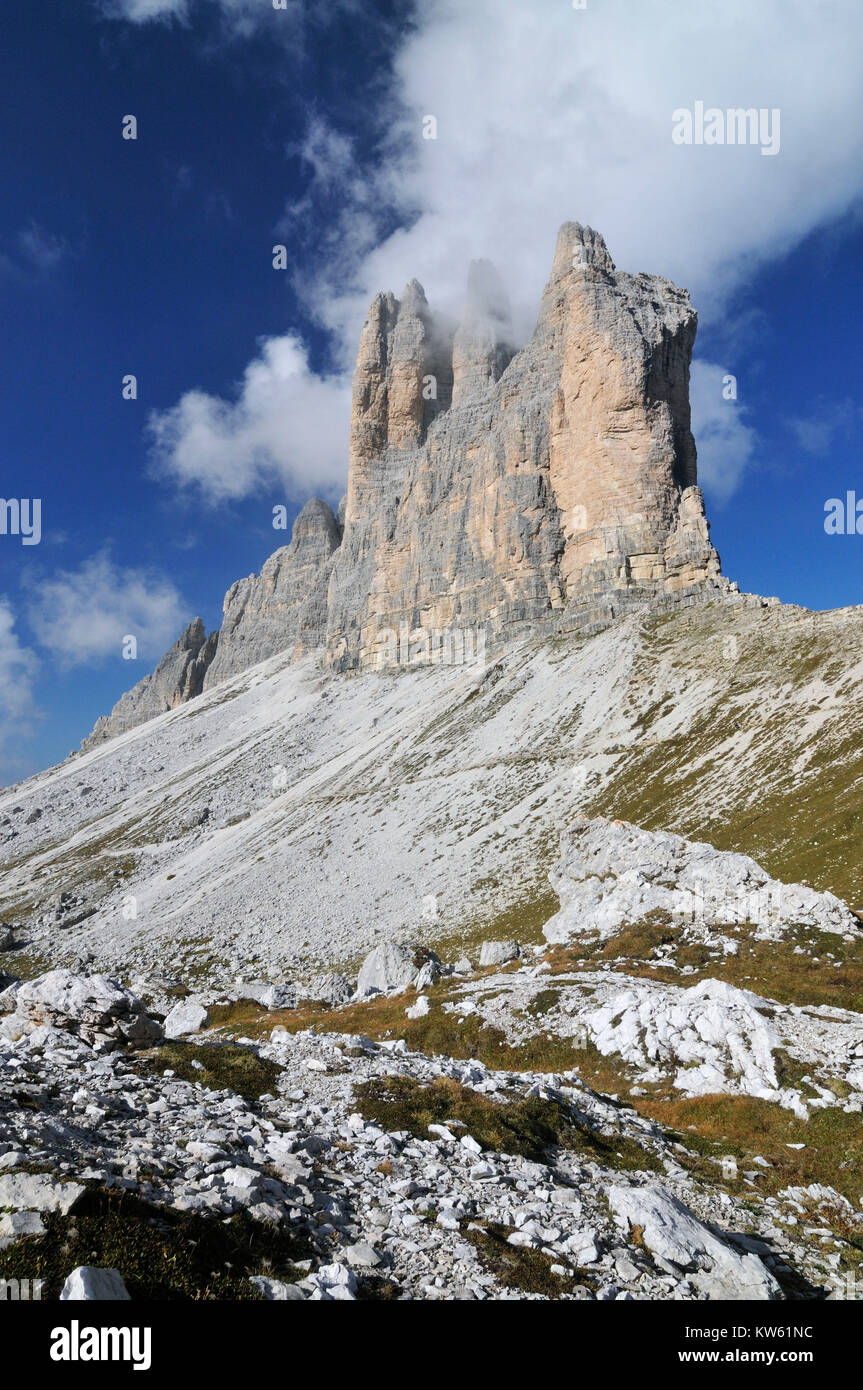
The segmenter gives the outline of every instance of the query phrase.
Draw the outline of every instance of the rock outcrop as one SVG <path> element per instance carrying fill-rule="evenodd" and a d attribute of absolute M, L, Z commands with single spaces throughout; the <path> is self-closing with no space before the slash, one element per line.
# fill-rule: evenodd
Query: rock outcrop
<path fill-rule="evenodd" d="M 299 656 L 320 646 L 335 669 L 476 660 L 529 625 L 554 630 L 602 626 L 625 609 L 659 597 L 730 587 L 721 575 L 696 481 L 696 451 L 690 427 L 688 382 L 697 319 L 686 292 L 658 276 L 617 272 L 601 236 L 576 222 L 563 225 L 533 337 L 514 352 L 506 291 L 487 261 L 470 267 L 464 315 L 455 329 L 431 311 L 421 284 L 412 279 L 399 300 L 390 292 L 376 294 L 361 335 L 354 378 L 347 495 L 336 516 L 320 498 L 309 501 L 295 522 L 292 543 L 273 553 L 259 574 L 237 582 L 226 594 L 221 632 L 204 642 L 202 626 L 193 623 L 152 676 L 130 691 L 83 745 L 91 746 L 283 650 Z"/>
<path fill-rule="evenodd" d="M 805 926 L 836 934 L 857 933 L 859 922 L 842 901 L 830 892 L 820 893 L 803 884 L 787 884 L 774 879 L 750 856 L 716 849 L 707 843 L 689 841 L 672 833 L 647 831 L 624 821 L 577 816 L 562 837 L 561 858 L 549 876 L 562 908 L 542 928 L 548 941 L 563 942 L 597 930 L 603 937 L 615 935 L 623 926 L 658 912 L 674 919 L 694 922 L 707 928 L 752 923 L 763 937 L 781 935 L 787 926 Z"/>
<path fill-rule="evenodd" d="M 39 1029 L 68 1031 L 99 1051 L 109 1051 L 121 1045 L 148 1046 L 161 1039 L 163 1031 L 159 1023 L 147 1015 L 141 1002 L 131 991 L 104 975 L 79 975 L 65 968 L 58 968 L 22 985 L 17 992 L 15 1012 L 4 1019 L 0 1031 L 4 1037 L 14 1039 L 32 1034 Z"/>
<path fill-rule="evenodd" d="M 696 453 L 690 425 L 687 379 L 697 320 L 686 293 L 658 276 L 618 274 L 600 235 L 574 222 L 563 226 L 534 334 L 528 345 L 511 355 L 504 297 L 483 265 L 472 268 L 466 317 L 455 333 L 449 366 L 438 380 L 434 367 L 445 351 L 420 287 L 412 281 L 400 302 L 389 295 L 376 297 L 363 331 L 354 385 L 349 484 L 344 540 L 334 562 L 329 592 L 328 655 L 338 667 L 389 664 L 389 634 L 406 627 L 408 634 L 480 629 L 492 642 L 562 614 L 606 620 L 628 604 L 719 579 L 719 558 L 711 546 L 696 476 Z"/>
<path fill-rule="evenodd" d="M 205 673 L 216 652 L 218 641 L 217 631 L 207 637 L 201 617 L 196 617 L 159 662 L 152 674 L 147 675 L 121 697 L 108 716 L 101 716 L 81 748 L 85 751 L 185 702 L 202 692 Z"/>
<path fill-rule="evenodd" d="M 326 629 L 326 602 L 329 562 L 341 539 L 341 529 L 328 503 L 312 497 L 294 521 L 291 544 L 278 550 L 267 560 L 260 573 L 236 582 L 225 595 L 218 650 L 204 678 L 203 689 L 208 689 L 235 674 L 283 650 L 294 648 L 298 654 L 323 643 Z"/>

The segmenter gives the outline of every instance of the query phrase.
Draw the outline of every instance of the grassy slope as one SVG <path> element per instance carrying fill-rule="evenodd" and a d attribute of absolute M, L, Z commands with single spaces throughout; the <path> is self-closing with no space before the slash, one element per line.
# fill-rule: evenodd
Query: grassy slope
<path fill-rule="evenodd" d="M 586 806 L 589 813 L 617 816 L 650 829 L 667 829 L 756 857 L 775 877 L 833 891 L 855 907 L 863 902 L 863 821 L 859 809 L 863 780 L 863 708 L 857 696 L 863 619 L 851 614 L 843 621 L 797 616 L 784 619 L 778 611 L 742 612 L 716 607 L 646 623 L 645 641 L 634 675 L 654 697 L 645 714 L 645 699 L 633 696 L 633 711 L 641 725 L 641 736 Z M 676 711 L 695 680 L 711 688 L 679 732 L 673 729 Z"/>

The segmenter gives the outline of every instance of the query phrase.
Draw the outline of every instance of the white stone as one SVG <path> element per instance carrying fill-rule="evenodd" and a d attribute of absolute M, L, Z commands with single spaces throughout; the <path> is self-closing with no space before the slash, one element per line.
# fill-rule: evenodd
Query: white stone
<path fill-rule="evenodd" d="M 207 1011 L 201 1004 L 188 1000 L 177 1001 L 163 1022 L 165 1035 L 169 1039 L 178 1039 L 198 1032 L 209 1025 L 209 1015 Z"/>
<path fill-rule="evenodd" d="M 709 1299 L 745 1300 L 752 1299 L 773 1299 L 781 1296 L 780 1286 L 754 1253 L 740 1253 L 713 1234 L 682 1203 L 660 1186 L 630 1187 L 613 1185 L 607 1189 L 607 1199 L 619 1226 L 625 1230 L 637 1226 L 641 1228 L 644 1243 L 656 1260 L 670 1270 L 688 1273 L 693 1285 Z"/>
<path fill-rule="evenodd" d="M 59 1297 L 61 1301 L 129 1301 L 130 1297 L 123 1279 L 118 1271 L 89 1266 L 79 1266 L 67 1278 Z"/>
<path fill-rule="evenodd" d="M 0 1209 L 7 1208 L 31 1211 L 68 1213 L 85 1191 L 83 1185 L 72 1182 L 57 1182 L 50 1173 L 34 1174 L 13 1172 L 0 1174 Z"/>
<path fill-rule="evenodd" d="M 480 967 L 499 965 L 516 958 L 520 955 L 520 947 L 518 942 L 511 940 L 509 941 L 488 941 L 483 943 L 481 947 L 479 962 Z"/>

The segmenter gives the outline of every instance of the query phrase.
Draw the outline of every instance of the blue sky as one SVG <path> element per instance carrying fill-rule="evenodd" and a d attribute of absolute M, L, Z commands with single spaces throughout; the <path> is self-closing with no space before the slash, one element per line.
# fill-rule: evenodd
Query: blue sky
<path fill-rule="evenodd" d="M 223 592 L 286 538 L 269 524 L 276 502 L 295 510 L 314 492 L 337 501 L 345 482 L 350 364 L 369 296 L 418 275 L 435 306 L 456 311 L 468 260 L 489 255 L 506 279 L 523 334 L 529 332 L 560 221 L 571 217 L 597 226 L 620 267 L 662 273 L 689 287 L 701 318 L 692 389 L 703 486 L 724 570 L 744 588 L 818 608 L 863 602 L 863 536 L 825 536 L 824 501 L 862 487 L 860 374 L 863 130 L 859 98 L 863 21 L 850 4 L 689 4 L 685 24 L 672 0 L 589 0 L 584 12 L 554 0 L 545 8 L 520 0 L 299 3 L 276 12 L 270 0 L 68 0 L 47 10 L 29 0 L 6 0 L 0 37 L 3 120 L 0 280 L 3 314 L 0 426 L 4 497 L 42 498 L 42 542 L 0 535 L 0 781 L 11 781 L 62 758 L 197 614 L 218 626 Z M 698 101 L 781 110 L 781 149 L 675 147 L 670 113 Z M 121 659 L 121 637 L 138 634 L 139 661 Z M 288 247 L 288 270 L 272 270 L 272 246 Z M 121 399 L 124 374 L 137 375 L 138 400 Z M 122 140 L 124 115 L 137 116 L 138 140 Z M 722 400 L 724 374 L 736 375 L 737 401 Z M 424 114 L 437 117 L 438 139 L 422 140 Z"/>

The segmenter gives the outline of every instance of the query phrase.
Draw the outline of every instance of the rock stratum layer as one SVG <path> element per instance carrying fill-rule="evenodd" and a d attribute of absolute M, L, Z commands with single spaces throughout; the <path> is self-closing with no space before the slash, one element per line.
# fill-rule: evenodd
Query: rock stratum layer
<path fill-rule="evenodd" d="M 659 276 L 617 272 L 602 238 L 591 229 L 569 222 L 562 227 L 533 337 L 514 352 L 506 295 L 492 267 L 479 261 L 470 268 L 464 317 L 454 332 L 430 310 L 422 286 L 414 279 L 398 300 L 389 292 L 375 296 L 362 332 L 354 377 L 347 494 L 343 524 L 320 498 L 309 501 L 296 520 L 291 544 L 273 553 L 259 575 L 236 582 L 225 596 L 222 631 L 206 639 L 197 619 L 162 662 L 99 722 L 84 747 L 109 738 L 283 650 L 297 657 L 320 647 L 335 670 L 429 661 L 501 644 L 527 626 L 600 626 L 628 608 L 656 598 L 724 586 L 696 480 L 696 450 L 690 427 L 689 370 L 697 319 L 686 292 Z"/>

